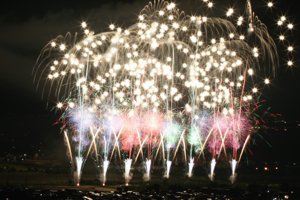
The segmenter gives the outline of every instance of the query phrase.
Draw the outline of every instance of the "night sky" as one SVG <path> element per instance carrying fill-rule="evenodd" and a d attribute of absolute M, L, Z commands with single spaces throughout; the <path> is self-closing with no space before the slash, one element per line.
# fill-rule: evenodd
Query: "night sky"
<path fill-rule="evenodd" d="M 68 31 L 72 34 L 81 31 L 80 26 L 82 21 L 86 21 L 90 25 L 91 29 L 97 33 L 107 30 L 110 23 L 115 23 L 123 27 L 128 26 L 136 21 L 139 11 L 149 2 L 144 0 L 135 1 L 131 0 L 127 0 L 119 1 L 115 0 L 105 1 L 101 0 L 85 1 L 66 0 L 62 1 L 54 0 L 50 1 L 30 0 L 17 3 L 13 1 L 4 0 L 0 2 L 0 70 L 1 110 L 2 122 L 1 129 L 6 133 L 14 129 L 17 134 L 31 130 L 37 133 L 36 127 L 50 129 L 55 119 L 55 113 L 50 111 L 55 104 L 55 98 L 42 98 L 42 87 L 37 88 L 37 83 L 33 81 L 33 76 L 32 71 L 42 48 L 52 39 L 60 35 L 65 35 Z M 273 15 L 266 14 L 270 13 L 264 1 L 260 0 L 252 1 L 253 9 L 262 20 L 267 23 L 269 30 L 274 37 L 277 35 L 274 42 L 278 43 L 278 33 L 281 32 L 276 25 L 277 21 L 281 15 L 285 15 L 295 26 L 294 30 L 288 33 L 290 44 L 294 46 L 295 52 L 292 54 L 287 54 L 286 47 L 279 45 L 278 50 L 281 58 L 280 62 L 280 66 L 275 77 L 270 76 L 271 84 L 264 88 L 262 98 L 266 100 L 264 108 L 271 107 L 271 112 L 282 114 L 284 118 L 295 120 L 300 118 L 300 93 L 299 46 L 299 31 L 300 27 L 297 6 L 293 6 L 298 1 L 294 0 L 286 0 L 281 2 L 278 0 L 274 0 Z M 177 1 L 179 8 L 188 14 L 197 12 L 199 3 L 195 0 Z M 50 116 L 49 121 L 39 122 L 38 123 L 25 117 L 9 117 L 10 116 L 29 116 L 34 116 L 45 115 Z M 294 64 L 292 67 L 288 67 L 286 63 L 288 58 L 293 58 Z M 12 128 L 13 125 L 24 127 L 17 130 Z M 62 140 L 57 132 L 56 136 L 57 140 Z M 241 3 L 245 3 L 245 1 L 237 0 Z M 233 2 L 231 6 L 238 5 Z M 276 12 L 278 17 L 274 18 Z"/>

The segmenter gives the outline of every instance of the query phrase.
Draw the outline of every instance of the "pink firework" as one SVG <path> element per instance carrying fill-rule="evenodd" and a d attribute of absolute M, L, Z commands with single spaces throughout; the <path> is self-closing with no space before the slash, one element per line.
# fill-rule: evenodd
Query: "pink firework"
<path fill-rule="evenodd" d="M 237 154 L 237 150 L 243 145 L 248 135 L 250 136 L 252 127 L 248 117 L 242 113 L 243 114 L 239 114 L 235 113 L 230 116 L 230 122 L 228 131 L 226 139 L 226 146 L 229 148 L 233 149 L 233 159 L 236 159 Z"/>
<path fill-rule="evenodd" d="M 218 116 L 211 120 L 211 128 L 208 134 L 208 145 L 209 149 L 212 154 L 213 158 L 215 158 L 220 152 L 224 143 L 224 137 L 226 137 L 226 132 L 228 128 L 228 123 L 227 119 L 221 116 Z"/>
<path fill-rule="evenodd" d="M 122 149 L 129 152 L 129 158 L 131 158 L 132 150 L 134 147 L 140 144 L 140 132 L 142 125 L 142 118 L 138 115 L 134 115 L 130 116 L 124 116 L 123 121 L 124 122 L 120 135 L 119 140 L 122 144 Z"/>
<path fill-rule="evenodd" d="M 151 149 L 156 147 L 157 146 L 159 142 L 160 134 L 166 122 L 165 119 L 162 114 L 158 113 L 150 112 L 148 113 L 146 113 L 143 117 L 142 126 L 143 124 L 143 138 L 148 146 L 148 159 L 150 159 L 150 155 Z"/>

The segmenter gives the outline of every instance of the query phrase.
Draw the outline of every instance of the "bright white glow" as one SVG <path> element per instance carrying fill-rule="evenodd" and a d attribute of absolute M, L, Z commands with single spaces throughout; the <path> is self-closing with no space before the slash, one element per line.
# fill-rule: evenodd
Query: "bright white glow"
<path fill-rule="evenodd" d="M 103 163 L 103 173 L 101 178 L 102 180 L 102 184 L 105 185 L 106 179 L 106 175 L 108 167 L 110 162 L 108 160 L 104 160 Z"/>
<path fill-rule="evenodd" d="M 63 104 L 62 103 L 58 103 L 57 106 L 58 108 L 62 108 Z"/>
<path fill-rule="evenodd" d="M 108 27 L 112 30 L 114 30 L 115 26 L 112 24 Z"/>
<path fill-rule="evenodd" d="M 188 163 L 189 167 L 188 177 L 192 177 L 192 172 L 194 164 L 194 158 L 190 158 L 190 162 Z M 198 117 L 197 115 L 195 118 Z"/>
<path fill-rule="evenodd" d="M 273 5 L 272 1 L 271 3 L 270 1 L 268 4 L 268 7 L 272 7 Z"/>
<path fill-rule="evenodd" d="M 124 164 L 125 162 L 125 170 L 124 174 L 125 180 L 125 184 L 128 185 L 131 178 L 130 173 L 131 166 L 132 160 L 133 159 L 125 159 Z"/>
<path fill-rule="evenodd" d="M 172 163 L 173 162 L 168 160 L 166 164 L 168 165 L 166 166 L 167 168 L 165 172 L 165 173 L 164 177 L 169 178 L 170 168 Z"/>
<path fill-rule="evenodd" d="M 265 84 L 269 84 L 270 83 L 269 79 L 265 79 L 264 83 L 265 81 Z"/>
<path fill-rule="evenodd" d="M 210 172 L 209 176 L 212 181 L 214 176 L 214 171 L 216 163 L 216 160 L 214 159 L 212 159 L 211 164 Z"/>
<path fill-rule="evenodd" d="M 63 43 L 62 45 L 61 43 L 60 48 L 63 52 L 64 51 L 66 47 Z"/>
<path fill-rule="evenodd" d="M 236 167 L 238 163 L 235 159 L 232 159 L 232 161 L 230 161 L 230 163 L 232 171 L 232 176 L 230 178 L 233 184 L 235 180 L 235 173 Z"/>
<path fill-rule="evenodd" d="M 279 38 L 280 40 L 284 40 L 285 38 L 282 34 Z"/>
<path fill-rule="evenodd" d="M 293 24 L 288 24 L 288 28 L 291 29 L 293 29 L 294 25 L 293 27 Z"/>
<path fill-rule="evenodd" d="M 143 164 L 145 164 L 145 168 L 146 172 L 144 175 L 144 181 L 149 181 L 150 180 L 150 176 L 151 164 L 151 160 L 146 159 L 145 163 Z"/>
<path fill-rule="evenodd" d="M 227 14 L 225 15 L 230 16 L 233 14 L 233 10 L 234 9 L 230 8 L 227 13 Z"/>
<path fill-rule="evenodd" d="M 253 75 L 253 69 L 249 69 L 248 71 L 249 75 Z"/>

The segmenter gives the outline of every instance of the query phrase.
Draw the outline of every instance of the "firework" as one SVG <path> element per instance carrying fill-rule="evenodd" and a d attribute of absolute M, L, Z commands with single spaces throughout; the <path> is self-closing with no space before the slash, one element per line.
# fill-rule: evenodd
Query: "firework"
<path fill-rule="evenodd" d="M 80 181 L 81 171 L 88 156 L 92 155 L 99 166 L 103 164 L 101 179 L 105 186 L 107 168 L 114 155 L 125 163 L 124 177 L 127 186 L 131 178 L 130 169 L 139 159 L 145 164 L 145 180 L 150 180 L 150 165 L 159 157 L 164 161 L 165 177 L 169 177 L 170 169 L 180 147 L 182 147 L 184 162 L 189 162 L 188 176 L 191 177 L 196 155 L 205 158 L 204 154 L 211 154 L 211 171 L 209 177 L 213 180 L 215 167 L 221 154 L 228 158 L 231 150 L 232 182 L 234 181 L 235 171 L 257 122 L 252 115 L 259 108 L 257 98 L 260 88 L 271 81 L 261 78 L 263 73 L 275 74 L 278 63 L 277 47 L 266 26 L 253 12 L 250 0 L 246 1 L 246 8 L 239 16 L 232 7 L 222 16 L 217 17 L 212 14 L 188 15 L 180 11 L 175 4 L 163 0 L 150 3 L 140 12 L 137 22 L 125 29 L 113 24 L 109 26 L 110 30 L 96 34 L 88 28 L 88 24 L 83 21 L 84 36 L 80 39 L 69 34 L 64 37 L 60 36 L 53 40 L 43 49 L 37 71 L 44 66 L 42 75 L 35 74 L 39 84 L 45 73 L 50 86 L 49 95 L 54 90 L 59 102 L 56 106 L 64 112 L 59 120 L 62 124 L 71 162 L 76 171 L 77 185 Z M 294 27 L 282 16 L 278 22 L 279 27 L 285 25 L 289 30 Z M 202 5 L 214 10 L 213 2 L 203 1 Z M 285 40 L 284 35 L 280 35 L 280 40 Z M 288 51 L 292 51 L 293 47 L 289 46 Z M 290 59 L 288 65 L 294 65 Z M 49 55 L 43 60 L 43 55 Z"/>

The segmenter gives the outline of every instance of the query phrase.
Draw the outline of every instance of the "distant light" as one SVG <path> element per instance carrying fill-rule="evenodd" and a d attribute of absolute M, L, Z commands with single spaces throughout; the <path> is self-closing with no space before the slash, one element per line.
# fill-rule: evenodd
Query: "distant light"
<path fill-rule="evenodd" d="M 272 1 L 271 3 L 270 1 L 268 4 L 268 7 L 272 7 L 273 5 Z"/>
<path fill-rule="evenodd" d="M 270 83 L 269 79 L 265 79 L 264 83 L 265 81 L 265 84 L 269 84 Z"/>
<path fill-rule="evenodd" d="M 72 102 L 70 102 L 69 105 L 72 109 L 74 107 L 74 103 Z"/>
<path fill-rule="evenodd" d="M 293 47 L 291 46 L 289 46 L 288 49 L 288 51 L 293 51 Z"/>
<path fill-rule="evenodd" d="M 62 103 L 58 103 L 57 106 L 58 108 L 62 108 L 63 104 Z"/>
<path fill-rule="evenodd" d="M 161 16 L 164 15 L 164 11 L 159 11 L 159 15 Z"/>
<path fill-rule="evenodd" d="M 108 27 L 112 30 L 114 30 L 115 26 L 112 24 Z"/>
<path fill-rule="evenodd" d="M 288 24 L 288 28 L 291 29 L 293 28 L 293 24 Z"/>
<path fill-rule="evenodd" d="M 211 1 L 209 4 L 208 2 L 208 7 L 210 7 L 210 9 L 213 5 L 213 3 Z"/>
<path fill-rule="evenodd" d="M 279 38 L 280 40 L 284 40 L 285 38 L 282 34 Z"/>
<path fill-rule="evenodd" d="M 86 28 L 87 25 L 86 22 L 82 22 L 81 26 L 83 27 L 81 28 Z"/>
<path fill-rule="evenodd" d="M 61 44 L 60 47 L 61 50 L 64 51 L 66 46 L 63 44 Z"/>
<path fill-rule="evenodd" d="M 255 93 L 259 90 L 256 88 L 254 88 L 252 89 L 253 93 Z"/>
<path fill-rule="evenodd" d="M 233 14 L 233 10 L 234 9 L 230 8 L 227 13 L 227 14 L 225 15 L 230 16 Z"/>
<path fill-rule="evenodd" d="M 278 21 L 277 23 L 280 27 L 283 23 L 282 21 Z"/>
<path fill-rule="evenodd" d="M 280 19 L 282 20 L 280 21 L 285 21 L 286 19 L 285 15 L 284 17 L 283 15 Z"/>
<path fill-rule="evenodd" d="M 170 3 L 168 7 L 170 8 L 168 9 L 172 9 L 175 8 L 175 4 L 174 3 Z"/>
<path fill-rule="evenodd" d="M 292 66 L 293 64 L 293 62 L 292 61 L 288 61 L 288 66 Z"/>
<path fill-rule="evenodd" d="M 249 69 L 248 71 L 249 75 L 253 75 L 253 69 Z"/>

